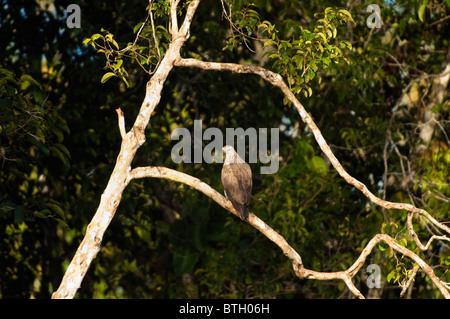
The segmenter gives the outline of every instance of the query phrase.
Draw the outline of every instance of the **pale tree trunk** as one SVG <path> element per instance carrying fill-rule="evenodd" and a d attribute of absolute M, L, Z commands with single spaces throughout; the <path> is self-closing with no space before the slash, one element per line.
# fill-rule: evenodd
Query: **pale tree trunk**
<path fill-rule="evenodd" d="M 100 250 L 103 236 L 114 215 L 121 200 L 123 192 L 129 181 L 129 174 L 131 170 L 131 163 L 138 149 L 145 141 L 145 129 L 155 108 L 159 103 L 165 80 L 172 69 L 174 61 L 179 57 L 180 49 L 188 38 L 190 25 L 200 0 L 194 0 L 189 4 L 183 24 L 179 31 L 176 23 L 172 22 L 172 41 L 161 63 L 155 73 L 147 84 L 145 97 L 136 120 L 131 130 L 126 134 L 120 129 L 123 136 L 120 152 L 117 158 L 115 166 L 105 190 L 102 195 L 98 209 L 86 230 L 85 236 L 70 264 L 59 288 L 52 296 L 52 298 L 73 298 L 83 279 L 92 261 Z M 176 8 L 178 1 L 171 1 L 171 5 Z"/>

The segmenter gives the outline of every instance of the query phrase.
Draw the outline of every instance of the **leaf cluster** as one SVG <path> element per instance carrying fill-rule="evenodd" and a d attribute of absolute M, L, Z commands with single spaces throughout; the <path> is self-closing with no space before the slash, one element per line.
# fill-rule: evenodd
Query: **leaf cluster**
<path fill-rule="evenodd" d="M 9 192 L 5 191 L 0 196 L 0 218 L 7 216 L 10 210 L 14 210 L 14 220 L 18 223 L 38 217 L 55 217 L 58 222 L 65 226 L 65 215 L 58 202 L 51 199 L 46 196 L 41 196 L 40 181 L 43 177 L 38 175 L 37 167 L 32 165 L 40 163 L 51 157 L 58 158 L 66 168 L 70 166 L 70 153 L 67 147 L 63 144 L 65 135 L 71 133 L 66 122 L 53 107 L 40 83 L 29 74 L 23 74 L 19 77 L 12 71 L 0 66 L 0 158 L 3 168 L 0 173 L 0 183 L 4 189 L 8 185 L 15 185 L 19 186 L 14 196 L 8 196 Z"/>
<path fill-rule="evenodd" d="M 333 43 L 337 36 L 338 27 L 348 21 L 354 22 L 349 12 L 343 9 L 337 10 L 330 8 L 326 8 L 322 18 L 317 20 L 313 32 L 300 25 L 296 27 L 292 40 L 282 40 L 277 36 L 278 32 L 273 27 L 270 22 L 265 21 L 260 25 L 263 33 L 267 33 L 270 39 L 264 42 L 264 47 L 273 46 L 265 53 L 272 62 L 272 68 L 287 78 L 288 83 L 294 93 L 297 94 L 303 93 L 306 98 L 312 96 L 312 89 L 309 83 L 315 77 L 317 73 L 328 68 L 332 62 L 339 63 L 341 59 L 348 63 L 341 49 L 347 47 L 351 50 L 352 48 L 351 43 L 345 39 L 340 42 L 340 46 Z"/>
<path fill-rule="evenodd" d="M 133 42 L 128 42 L 121 50 L 118 43 L 114 38 L 114 34 L 102 28 L 101 33 L 97 33 L 83 40 L 83 44 L 90 45 L 97 50 L 97 53 L 104 53 L 106 60 L 106 64 L 104 68 L 109 71 L 103 75 L 101 82 L 104 83 L 113 77 L 118 77 L 125 83 L 126 87 L 130 86 L 128 79 L 129 75 L 123 63 L 125 59 L 133 63 L 137 63 L 146 73 L 151 74 L 155 71 L 164 54 L 168 47 L 170 40 L 169 31 L 160 23 L 155 26 L 154 18 L 166 18 L 170 9 L 169 1 L 158 1 L 154 3 L 152 1 L 147 8 L 149 10 L 146 20 L 135 25 L 133 31 L 135 38 Z"/>

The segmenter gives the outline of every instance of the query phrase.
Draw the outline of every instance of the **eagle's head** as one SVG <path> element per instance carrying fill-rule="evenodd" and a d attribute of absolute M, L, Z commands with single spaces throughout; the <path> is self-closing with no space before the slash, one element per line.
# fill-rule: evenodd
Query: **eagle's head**
<path fill-rule="evenodd" d="M 235 152 L 233 147 L 229 145 L 225 145 L 222 149 L 226 157 L 228 155 L 234 154 L 234 152 Z"/>
<path fill-rule="evenodd" d="M 229 145 L 225 145 L 222 149 L 225 156 L 225 160 L 224 164 L 227 165 L 233 163 L 245 163 L 245 162 L 236 152 L 233 147 Z"/>

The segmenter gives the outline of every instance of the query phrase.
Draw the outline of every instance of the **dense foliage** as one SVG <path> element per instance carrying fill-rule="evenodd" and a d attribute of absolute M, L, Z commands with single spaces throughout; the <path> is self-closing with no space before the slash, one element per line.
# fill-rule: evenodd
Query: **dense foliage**
<path fill-rule="evenodd" d="M 168 42 L 167 1 L 155 1 L 154 11 L 158 48 L 133 43 L 136 33 L 153 40 L 153 30 L 143 28 L 148 1 L 81 1 L 81 28 L 69 29 L 66 24 L 68 0 L 41 1 L 3 0 L 0 7 L 0 298 L 47 298 L 56 289 L 94 213 L 115 162 L 121 139 L 115 109 L 120 107 L 131 124 L 141 104 L 146 84 Z M 422 206 L 438 220 L 449 220 L 450 107 L 446 88 L 437 103 L 435 79 L 450 61 L 448 32 L 450 9 L 449 1 L 280 1 L 262 0 L 233 2 L 233 14 L 223 15 L 222 1 L 206 0 L 200 4 L 183 55 L 204 60 L 262 65 L 280 72 L 309 111 L 343 166 L 381 198 Z M 386 232 L 433 265 L 436 275 L 449 282 L 449 249 L 445 242 L 435 242 L 431 250 L 422 254 L 407 235 L 405 212 L 380 209 L 340 178 L 321 155 L 314 138 L 279 91 L 253 76 L 175 68 L 165 85 L 162 99 L 147 129 L 147 143 L 139 149 L 134 165 L 163 165 L 194 175 L 221 192 L 220 164 L 174 164 L 171 159 L 171 133 L 177 126 L 192 129 L 194 120 L 201 119 L 204 127 L 280 128 L 280 170 L 274 175 L 259 175 L 259 164 L 253 164 L 254 186 L 250 210 L 275 229 L 300 253 L 307 268 L 319 271 L 340 271 L 351 265 L 367 242 L 377 233 Z M 237 219 L 208 198 L 187 186 L 162 180 L 141 180 L 130 183 L 102 243 L 102 248 L 84 280 L 77 298 L 334 298 L 351 296 L 343 283 L 297 280 L 290 262 L 275 245 L 250 226 Z M 383 298 L 397 298 L 406 275 L 414 265 L 381 244 L 368 261 L 381 267 L 383 288 L 378 290 Z M 426 276 L 418 275 L 408 296 L 416 298 L 437 298 L 441 296 Z M 368 28 L 366 7 L 374 2 L 381 6 L 382 28 Z M 436 121 L 431 139 L 425 142 L 419 135 L 430 111 Z M 363 270 L 354 283 L 365 294 L 374 293 L 367 287 Z M 416 231 L 426 242 L 429 229 L 418 219 Z M 97 53 L 89 39 L 96 41 L 112 54 Z M 114 49 L 130 48 L 114 55 Z"/>

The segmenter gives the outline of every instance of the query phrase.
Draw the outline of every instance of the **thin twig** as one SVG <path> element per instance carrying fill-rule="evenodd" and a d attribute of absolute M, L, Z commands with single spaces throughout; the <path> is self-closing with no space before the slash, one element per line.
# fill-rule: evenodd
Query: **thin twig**
<path fill-rule="evenodd" d="M 126 134 L 125 124 L 124 115 L 123 111 L 120 108 L 116 109 L 116 110 L 118 117 L 118 123 L 120 132 L 122 139 L 124 139 Z"/>
<path fill-rule="evenodd" d="M 412 273 L 408 280 L 403 286 L 402 290 L 400 294 L 400 297 L 404 297 L 403 296 L 409 288 L 411 289 L 413 281 L 414 282 L 417 272 L 419 269 L 419 265 L 414 265 Z"/>

